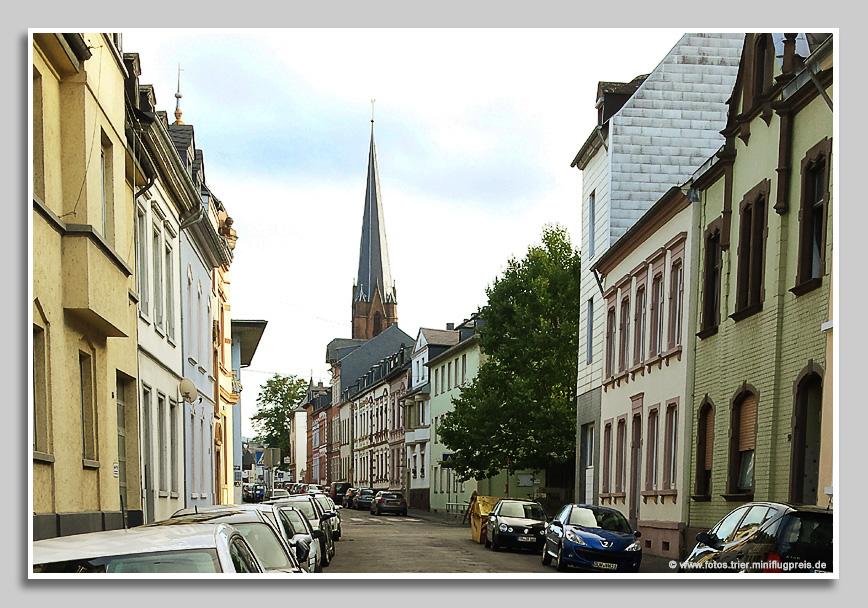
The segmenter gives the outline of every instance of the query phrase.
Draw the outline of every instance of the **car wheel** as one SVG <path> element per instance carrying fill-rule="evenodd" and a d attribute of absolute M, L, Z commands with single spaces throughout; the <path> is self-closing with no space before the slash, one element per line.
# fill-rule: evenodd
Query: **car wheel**
<path fill-rule="evenodd" d="M 496 533 L 495 532 L 492 536 L 491 545 L 492 550 L 496 552 L 500 550 L 501 548 L 500 544 L 498 542 Z"/>
<path fill-rule="evenodd" d="M 567 566 L 563 559 L 563 542 L 558 547 L 556 569 L 560 572 L 567 572 Z"/>
<path fill-rule="evenodd" d="M 542 565 L 546 566 L 550 565 L 552 560 L 552 556 L 548 553 L 546 544 L 544 542 L 542 550 L 541 561 Z"/>

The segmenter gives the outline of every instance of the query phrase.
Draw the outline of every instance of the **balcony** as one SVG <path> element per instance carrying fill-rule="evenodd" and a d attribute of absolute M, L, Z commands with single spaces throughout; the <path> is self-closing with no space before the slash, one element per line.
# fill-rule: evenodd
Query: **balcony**
<path fill-rule="evenodd" d="M 418 427 L 410 431 L 405 431 L 405 444 L 409 445 L 415 443 L 428 442 L 430 439 L 430 428 L 426 426 L 427 427 Z"/>

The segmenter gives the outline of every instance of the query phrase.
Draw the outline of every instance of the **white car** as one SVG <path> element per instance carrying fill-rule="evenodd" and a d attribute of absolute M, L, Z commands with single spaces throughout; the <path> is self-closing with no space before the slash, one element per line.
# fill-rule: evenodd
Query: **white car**
<path fill-rule="evenodd" d="M 32 542 L 32 564 L 34 573 L 60 574 L 77 573 L 153 574 L 179 573 L 190 574 L 235 573 L 261 573 L 265 571 L 259 559 L 245 539 L 235 528 L 227 524 L 184 524 L 175 526 L 143 527 L 97 532 L 40 540 Z"/>
<path fill-rule="evenodd" d="M 340 539 L 342 533 L 341 528 L 341 511 L 342 507 L 338 506 L 327 494 L 314 494 L 313 497 L 322 508 L 324 512 L 335 512 L 337 516 L 333 518 L 331 523 L 333 531 L 333 539 L 336 540 Z"/>

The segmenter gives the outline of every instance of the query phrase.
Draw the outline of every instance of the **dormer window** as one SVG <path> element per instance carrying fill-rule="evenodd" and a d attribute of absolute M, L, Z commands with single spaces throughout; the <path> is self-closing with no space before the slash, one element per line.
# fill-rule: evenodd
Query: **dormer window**
<path fill-rule="evenodd" d="M 772 83 L 773 59 L 773 50 L 770 46 L 770 36 L 767 34 L 758 34 L 755 39 L 754 48 L 753 75 L 753 96 L 755 101 L 768 90 Z"/>

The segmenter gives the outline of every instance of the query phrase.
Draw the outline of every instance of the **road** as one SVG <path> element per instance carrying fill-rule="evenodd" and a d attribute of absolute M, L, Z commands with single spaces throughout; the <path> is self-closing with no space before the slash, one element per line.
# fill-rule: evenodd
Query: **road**
<path fill-rule="evenodd" d="M 472 540 L 469 526 L 460 526 L 395 515 L 374 516 L 365 511 L 345 509 L 342 513 L 342 537 L 336 544 L 336 554 L 331 564 L 324 571 L 329 574 L 362 573 L 555 573 L 554 568 L 542 566 L 538 553 L 510 550 L 495 552 Z"/>

